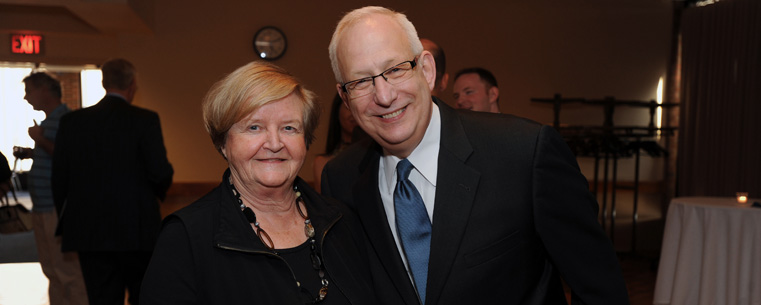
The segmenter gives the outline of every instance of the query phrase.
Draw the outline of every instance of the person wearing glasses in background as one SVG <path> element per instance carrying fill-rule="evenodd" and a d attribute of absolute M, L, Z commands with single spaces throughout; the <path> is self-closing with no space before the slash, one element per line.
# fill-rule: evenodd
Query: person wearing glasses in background
<path fill-rule="evenodd" d="M 522 118 L 469 111 L 456 111 L 430 94 L 435 82 L 435 62 L 430 52 L 423 50 L 414 27 L 405 15 L 380 7 L 366 7 L 347 13 L 337 26 L 329 47 L 330 58 L 337 82 L 337 90 L 360 126 L 372 138 L 367 142 L 349 147 L 326 165 L 322 177 L 322 194 L 339 199 L 357 211 L 368 239 L 370 264 L 376 293 L 383 304 L 566 304 L 561 278 L 569 285 L 574 304 L 628 304 L 627 292 L 613 246 L 597 222 L 597 204 L 569 148 L 554 129 Z"/>

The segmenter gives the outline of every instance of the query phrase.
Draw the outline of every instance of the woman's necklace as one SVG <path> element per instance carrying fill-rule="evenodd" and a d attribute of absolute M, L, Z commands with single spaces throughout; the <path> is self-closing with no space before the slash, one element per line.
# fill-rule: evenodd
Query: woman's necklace
<path fill-rule="evenodd" d="M 319 255 L 316 250 L 315 231 L 310 219 L 302 210 L 302 204 L 305 209 L 305 203 L 297 186 L 294 185 L 294 191 L 296 194 L 295 206 L 299 214 L 304 220 L 304 225 L 305 235 L 309 238 L 310 250 L 310 256 L 312 263 L 312 267 L 317 271 L 320 278 L 322 286 L 319 291 L 318 295 L 313 302 L 318 302 L 323 300 L 327 293 L 329 281 L 325 277 L 325 272 L 323 264 Z M 265 246 L 271 250 L 273 254 L 280 256 L 275 250 L 274 243 L 265 230 L 260 227 L 260 224 L 257 220 L 254 211 L 243 203 L 239 193 L 230 180 L 230 186 L 232 191 L 238 202 L 240 208 L 247 220 L 256 227 L 256 234 Z M 301 285 L 297 282 L 300 287 Z"/>

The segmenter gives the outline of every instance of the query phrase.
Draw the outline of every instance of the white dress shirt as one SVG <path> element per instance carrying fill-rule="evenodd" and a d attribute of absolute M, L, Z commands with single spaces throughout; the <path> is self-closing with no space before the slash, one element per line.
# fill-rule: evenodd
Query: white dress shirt
<path fill-rule="evenodd" d="M 408 178 L 415 186 L 423 199 L 431 223 L 433 219 L 437 174 L 437 169 L 441 132 L 441 120 L 438 106 L 432 102 L 431 119 L 421 142 L 407 158 L 414 167 Z M 379 189 L 389 225 L 396 243 L 397 247 L 408 273 L 411 276 L 405 255 L 398 235 L 395 221 L 394 192 L 397 180 L 396 166 L 400 159 L 392 155 L 383 155 L 380 160 L 378 175 Z"/>

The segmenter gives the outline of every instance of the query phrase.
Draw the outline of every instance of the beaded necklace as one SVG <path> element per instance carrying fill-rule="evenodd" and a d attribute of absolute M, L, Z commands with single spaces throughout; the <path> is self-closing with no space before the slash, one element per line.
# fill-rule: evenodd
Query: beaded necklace
<path fill-rule="evenodd" d="M 295 205 L 299 214 L 304 220 L 304 225 L 305 235 L 309 238 L 310 250 L 310 256 L 312 263 L 312 267 L 317 271 L 321 281 L 322 286 L 319 291 L 318 295 L 314 300 L 315 303 L 322 301 L 326 296 L 329 282 L 325 277 L 325 270 L 321 259 L 316 249 L 315 230 L 310 219 L 302 210 L 302 204 L 305 209 L 305 202 L 295 184 L 293 188 L 296 195 Z M 252 209 L 243 203 L 239 193 L 230 179 L 230 186 L 232 191 L 238 202 L 240 208 L 247 220 L 255 226 L 257 236 L 268 249 L 274 254 L 278 256 L 274 243 L 266 231 L 260 227 L 260 223 L 256 220 L 256 215 Z M 297 284 L 300 288 L 301 285 L 297 280 Z"/>

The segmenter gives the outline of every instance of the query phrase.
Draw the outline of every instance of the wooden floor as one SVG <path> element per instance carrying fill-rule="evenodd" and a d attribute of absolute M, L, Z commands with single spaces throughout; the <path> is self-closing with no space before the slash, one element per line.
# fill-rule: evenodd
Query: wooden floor
<path fill-rule="evenodd" d="M 638 208 L 636 229 L 634 230 L 636 234 L 632 234 L 633 191 L 624 191 L 616 192 L 616 213 L 615 228 L 611 234 L 609 218 L 606 222 L 608 235 L 613 237 L 613 242 L 617 252 L 629 294 L 631 305 L 652 305 L 658 262 L 660 251 L 665 217 L 661 214 L 663 202 L 662 194 L 656 193 L 640 193 L 638 199 Z M 610 213 L 610 199 L 608 199 L 607 207 Z M 603 199 L 597 198 L 600 203 Z"/>
<path fill-rule="evenodd" d="M 629 295 L 630 305 L 653 305 L 653 294 L 657 271 L 657 261 L 650 258 L 637 256 L 622 256 L 620 260 Z"/>

